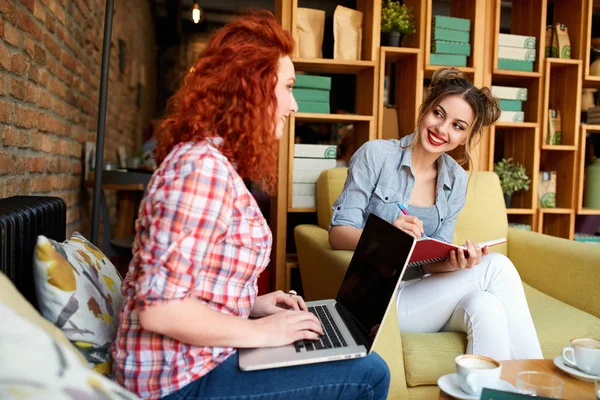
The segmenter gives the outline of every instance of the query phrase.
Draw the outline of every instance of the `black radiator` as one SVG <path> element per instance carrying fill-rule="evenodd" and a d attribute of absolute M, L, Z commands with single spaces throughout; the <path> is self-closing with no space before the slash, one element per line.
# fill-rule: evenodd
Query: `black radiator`
<path fill-rule="evenodd" d="M 15 285 L 22 294 L 34 307 L 38 308 L 34 285 L 33 270 L 33 254 L 38 235 L 42 235 L 60 242 L 65 241 L 66 229 L 66 204 L 63 199 L 55 197 L 31 196 L 16 196 L 0 200 L 0 269 Z"/>

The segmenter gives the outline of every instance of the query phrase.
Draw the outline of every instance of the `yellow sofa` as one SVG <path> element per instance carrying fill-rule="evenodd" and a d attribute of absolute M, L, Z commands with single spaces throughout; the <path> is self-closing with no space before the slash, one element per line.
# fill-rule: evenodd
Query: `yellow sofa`
<path fill-rule="evenodd" d="M 491 172 L 474 172 L 470 178 L 466 205 L 458 220 L 453 242 L 462 244 L 467 238 L 476 242 L 506 236 L 509 243 L 493 248 L 510 258 L 520 273 L 545 358 L 555 358 L 572 337 L 591 336 L 600 337 L 600 247 L 508 227 L 505 206 L 497 175 Z M 386 361 L 393 375 L 389 399 L 438 399 L 437 379 L 444 374 L 454 372 L 454 358 L 466 351 L 466 336 L 461 333 L 399 333 L 395 305 L 382 326 L 383 331 L 374 348 Z M 294 232 L 304 293 L 307 300 L 334 298 L 352 256 L 352 252 L 332 250 L 328 242 L 328 227 L 331 216 L 331 206 L 341 192 L 347 175 L 347 168 L 335 168 L 323 172 L 317 182 L 317 203 L 318 225 L 298 225 Z"/>

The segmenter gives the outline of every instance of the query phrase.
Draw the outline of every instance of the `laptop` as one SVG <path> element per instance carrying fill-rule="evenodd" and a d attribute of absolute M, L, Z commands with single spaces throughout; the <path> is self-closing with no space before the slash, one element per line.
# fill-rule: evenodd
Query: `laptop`
<path fill-rule="evenodd" d="M 383 321 L 406 270 L 416 239 L 374 214 L 370 214 L 364 228 L 342 283 L 335 299 L 306 302 L 308 307 L 321 321 L 325 334 L 318 340 L 301 340 L 289 345 L 270 348 L 239 349 L 239 368 L 243 371 L 250 371 L 363 357 L 371 352 L 378 336 L 379 326 Z"/>

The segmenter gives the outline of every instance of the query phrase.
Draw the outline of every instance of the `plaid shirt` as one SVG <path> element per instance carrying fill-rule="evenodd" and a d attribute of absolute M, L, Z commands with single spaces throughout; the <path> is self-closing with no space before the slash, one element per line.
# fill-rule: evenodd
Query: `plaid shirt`
<path fill-rule="evenodd" d="M 253 306 L 257 293 L 257 278 L 269 262 L 272 239 L 271 232 L 256 203 L 232 165 L 215 147 L 206 141 L 194 143 L 190 142 L 177 145 L 163 162 L 153 176 L 139 211 L 132 261 L 122 287 L 124 302 L 120 315 L 120 325 L 113 349 L 113 373 L 118 383 L 145 399 L 155 399 L 166 395 L 207 374 L 235 352 L 234 348 L 193 346 L 143 329 L 139 322 L 139 311 L 157 304 L 195 298 L 214 310 L 247 318 Z"/>

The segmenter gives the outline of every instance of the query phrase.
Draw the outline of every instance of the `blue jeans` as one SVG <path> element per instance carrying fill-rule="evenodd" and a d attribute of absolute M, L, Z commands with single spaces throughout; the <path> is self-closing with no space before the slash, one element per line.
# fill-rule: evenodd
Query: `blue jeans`
<path fill-rule="evenodd" d="M 375 353 L 363 358 L 249 372 L 243 372 L 238 369 L 238 354 L 236 353 L 208 374 L 178 390 L 162 398 L 162 400 L 233 399 L 271 400 L 282 399 L 288 400 L 339 399 L 383 400 L 387 397 L 390 381 L 390 372 L 384 360 Z"/>

